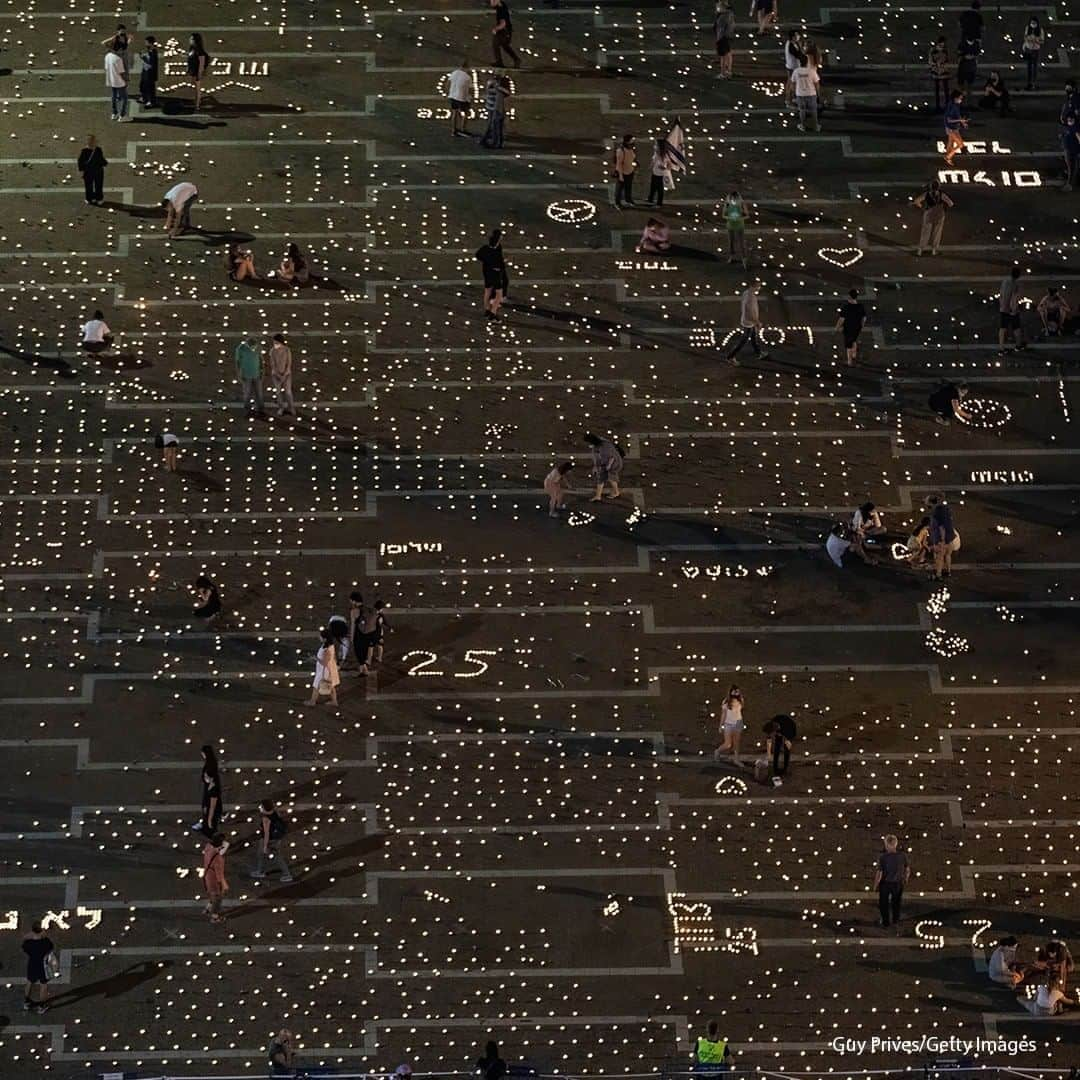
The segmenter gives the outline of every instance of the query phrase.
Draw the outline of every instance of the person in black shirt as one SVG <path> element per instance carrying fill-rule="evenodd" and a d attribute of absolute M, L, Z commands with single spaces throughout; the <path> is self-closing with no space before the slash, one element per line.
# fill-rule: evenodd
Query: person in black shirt
<path fill-rule="evenodd" d="M 766 755 L 771 757 L 773 777 L 772 781 L 775 786 L 779 786 L 783 783 L 781 778 L 787 771 L 789 765 L 791 748 L 797 736 L 797 728 L 793 718 L 785 714 L 778 714 L 764 724 L 763 730 L 766 735 Z"/>
<path fill-rule="evenodd" d="M 968 392 L 968 386 L 964 383 L 957 384 L 945 383 L 932 392 L 928 399 L 928 404 L 935 414 L 935 422 L 940 423 L 949 423 L 955 418 L 963 420 L 970 420 L 970 415 L 963 407 L 961 403 Z"/>
<path fill-rule="evenodd" d="M 502 230 L 494 230 L 490 235 L 488 243 L 477 250 L 476 257 L 482 265 L 484 279 L 483 308 L 486 319 L 495 319 L 503 302 L 506 271 L 501 241 Z"/>
<path fill-rule="evenodd" d="M 101 149 L 96 142 L 96 137 L 92 134 L 87 137 L 87 144 L 80 152 L 77 162 L 78 169 L 83 175 L 85 191 L 85 197 L 87 204 L 95 204 L 103 201 L 103 192 L 104 170 L 108 163 Z"/>
<path fill-rule="evenodd" d="M 849 293 L 849 298 L 843 305 L 835 328 L 843 331 L 845 353 L 848 364 L 854 364 L 857 358 L 859 337 L 866 321 L 867 315 L 865 308 L 858 300 L 858 290 L 853 288 Z"/>
<path fill-rule="evenodd" d="M 512 46 L 512 24 L 509 8 L 505 0 L 490 0 L 490 4 L 494 8 L 495 18 L 495 25 L 492 31 L 492 44 L 493 60 L 495 67 L 503 67 L 502 56 L 502 49 L 506 50 L 514 64 L 515 68 L 521 68 L 521 58 Z"/>
<path fill-rule="evenodd" d="M 203 763 L 201 775 L 202 785 L 202 812 L 200 820 L 192 826 L 192 831 L 200 832 L 209 838 L 217 832 L 222 817 L 223 807 L 223 797 L 219 764 L 213 747 L 208 744 L 201 748 Z"/>
<path fill-rule="evenodd" d="M 505 1061 L 499 1056 L 498 1044 L 494 1041 L 489 1041 L 486 1045 L 484 1057 L 478 1058 L 474 1070 L 479 1080 L 503 1080 L 508 1071 Z"/>
<path fill-rule="evenodd" d="M 48 1007 L 46 1003 L 48 997 L 47 984 L 46 958 L 54 951 L 54 943 L 44 934 L 41 922 L 34 922 L 32 926 L 32 932 L 23 940 L 22 949 L 27 956 L 27 984 L 23 1008 L 27 1011 L 33 1010 L 39 1013 L 44 1013 Z"/>
<path fill-rule="evenodd" d="M 959 17 L 960 31 L 960 42 L 963 43 L 965 39 L 977 42 L 981 45 L 981 41 L 983 34 L 983 18 L 981 14 L 981 0 L 972 0 L 970 8 L 962 12 Z"/>
<path fill-rule="evenodd" d="M 157 108 L 156 87 L 159 76 L 159 63 L 158 48 L 155 36 L 151 35 L 145 38 L 145 48 L 140 54 L 140 59 L 142 66 L 140 74 L 140 101 L 143 108 Z"/>
<path fill-rule="evenodd" d="M 879 896 L 880 926 L 887 927 L 899 924 L 902 895 L 904 887 L 910 875 L 910 867 L 906 853 L 898 851 L 898 838 L 891 834 L 884 837 L 884 850 L 880 856 L 874 879 L 874 887 Z"/>

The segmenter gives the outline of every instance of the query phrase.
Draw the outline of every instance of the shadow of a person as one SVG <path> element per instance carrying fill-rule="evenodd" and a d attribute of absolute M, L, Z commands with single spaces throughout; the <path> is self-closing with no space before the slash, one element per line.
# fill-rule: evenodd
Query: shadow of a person
<path fill-rule="evenodd" d="M 75 1005 L 88 998 L 99 996 L 110 998 L 122 996 L 138 986 L 155 978 L 164 970 L 172 966 L 173 961 L 169 960 L 156 961 L 146 960 L 132 965 L 106 978 L 66 990 L 50 998 L 48 1002 L 50 1010 Z"/>

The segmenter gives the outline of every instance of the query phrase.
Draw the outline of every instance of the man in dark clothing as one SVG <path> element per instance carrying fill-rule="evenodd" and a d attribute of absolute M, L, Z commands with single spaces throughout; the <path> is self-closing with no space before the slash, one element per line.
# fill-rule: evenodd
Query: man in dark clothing
<path fill-rule="evenodd" d="M 144 50 L 139 54 L 142 65 L 140 76 L 140 101 L 143 108 L 157 108 L 156 87 L 159 76 L 159 63 L 158 48 L 155 37 L 151 35 L 146 37 Z"/>
<path fill-rule="evenodd" d="M 502 56 L 502 50 L 505 49 L 514 63 L 515 68 L 521 68 L 521 58 L 511 45 L 512 34 L 512 26 L 509 8 L 505 0 L 490 0 L 490 4 L 495 10 L 495 25 L 492 32 L 492 45 L 493 59 L 495 67 L 503 67 Z"/>
<path fill-rule="evenodd" d="M 858 299 L 858 290 L 853 288 L 849 292 L 849 298 L 841 308 L 836 328 L 843 331 L 844 346 L 846 359 L 848 364 L 853 364 L 857 361 L 858 347 L 858 340 L 866 321 L 867 315 L 865 308 Z"/>
<path fill-rule="evenodd" d="M 484 1057 L 478 1058 L 474 1068 L 474 1072 L 479 1080 L 503 1080 L 507 1075 L 508 1070 L 505 1062 L 499 1054 L 498 1044 L 494 1041 L 489 1041 L 486 1045 Z"/>
<path fill-rule="evenodd" d="M 107 162 L 101 148 L 97 145 L 95 135 L 88 135 L 86 146 L 82 149 L 78 157 L 77 166 L 83 177 L 85 189 L 85 199 L 88 205 L 103 202 L 103 190 L 104 172 Z"/>
<path fill-rule="evenodd" d="M 1075 79 L 1069 78 L 1065 84 L 1065 94 L 1059 114 L 1059 123 L 1064 126 L 1069 115 L 1075 118 L 1080 117 L 1080 92 Z"/>
<path fill-rule="evenodd" d="M 981 43 L 984 25 L 981 13 L 981 0 L 972 0 L 971 7 L 960 13 L 959 20 L 961 33 L 960 38 L 961 43 L 966 39 Z"/>
<path fill-rule="evenodd" d="M 878 891 L 881 926 L 899 925 L 903 889 L 910 875 L 910 867 L 906 854 L 898 850 L 898 838 L 891 834 L 884 838 L 885 851 L 880 855 L 874 879 L 874 888 Z"/>
<path fill-rule="evenodd" d="M 767 737 L 767 755 L 772 758 L 773 786 L 780 786 L 783 782 L 781 777 L 786 774 L 790 760 L 790 752 L 797 735 L 797 728 L 794 719 L 787 714 L 778 714 L 764 724 L 763 729 Z"/>

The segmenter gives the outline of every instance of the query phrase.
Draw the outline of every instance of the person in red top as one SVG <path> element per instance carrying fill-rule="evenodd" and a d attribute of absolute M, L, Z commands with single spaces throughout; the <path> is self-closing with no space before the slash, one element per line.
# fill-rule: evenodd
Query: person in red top
<path fill-rule="evenodd" d="M 225 874 L 225 860 L 228 844 L 221 833 L 215 833 L 207 842 L 203 850 L 203 882 L 208 900 L 206 910 L 212 923 L 220 923 L 224 921 L 221 909 L 225 893 L 230 889 Z"/>

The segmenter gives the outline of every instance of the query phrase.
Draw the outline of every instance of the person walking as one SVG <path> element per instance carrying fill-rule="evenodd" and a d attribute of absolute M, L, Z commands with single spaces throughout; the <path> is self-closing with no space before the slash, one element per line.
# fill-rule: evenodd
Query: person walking
<path fill-rule="evenodd" d="M 25 937 L 22 943 L 22 951 L 27 955 L 27 969 L 25 993 L 23 1007 L 24 1011 L 34 1011 L 41 1014 L 47 1011 L 48 991 L 47 986 L 49 979 L 47 966 L 50 957 L 55 958 L 55 947 L 50 938 L 45 935 L 40 921 L 35 921 L 32 925 L 30 934 Z"/>
<path fill-rule="evenodd" d="M 964 100 L 964 94 L 961 90 L 957 90 L 952 93 L 950 102 L 944 115 L 944 124 L 946 140 L 944 159 L 946 164 L 951 167 L 956 154 L 963 150 L 965 144 L 962 133 L 968 124 L 968 120 L 963 114 L 962 107 Z"/>
<path fill-rule="evenodd" d="M 1010 351 L 1008 340 L 1011 335 L 1014 349 L 1023 349 L 1026 345 L 1020 320 L 1019 307 L 1021 292 L 1019 281 L 1022 272 L 1020 267 L 1014 265 L 1002 281 L 999 291 L 999 355 L 1005 355 Z"/>
<path fill-rule="evenodd" d="M 191 80 L 195 90 L 194 111 L 198 112 L 201 104 L 202 90 L 202 83 L 211 63 L 211 59 L 204 46 L 201 33 L 193 32 L 189 38 L 189 45 L 187 55 L 187 75 Z"/>
<path fill-rule="evenodd" d="M 214 833 L 207 841 L 203 849 L 203 884 L 207 898 L 206 911 L 211 923 L 219 924 L 225 921 L 221 911 L 225 895 L 230 890 L 226 875 L 225 859 L 229 844 L 221 833 Z"/>
<path fill-rule="evenodd" d="M 77 167 L 84 180 L 85 200 L 88 205 L 98 204 L 103 201 L 104 170 L 108 163 L 103 152 L 97 144 L 95 135 L 91 134 L 87 138 L 86 146 L 81 150 L 77 160 Z"/>
<path fill-rule="evenodd" d="M 717 760 L 723 752 L 730 751 L 735 764 L 740 765 L 740 746 L 744 725 L 743 709 L 744 701 L 742 693 L 738 686 L 733 684 L 721 705 L 720 726 L 722 742 L 714 754 Z"/>
<path fill-rule="evenodd" d="M 156 39 L 152 34 L 145 37 L 145 46 L 139 57 L 141 64 L 139 88 L 141 105 L 144 109 L 157 108 L 157 85 L 159 77 L 159 53 Z"/>
<path fill-rule="evenodd" d="M 494 67 L 500 68 L 504 66 L 502 59 L 502 51 L 505 50 L 517 68 L 521 68 L 521 58 L 512 46 L 512 22 L 509 8 L 505 0 L 490 0 L 490 5 L 494 10 L 495 24 L 492 30 L 492 50 Z"/>
<path fill-rule="evenodd" d="M 758 34 L 764 34 L 770 28 L 776 25 L 778 18 L 778 9 L 777 0 L 752 0 L 750 11 L 751 19 L 756 16 L 758 24 Z"/>
<path fill-rule="evenodd" d="M 316 706 L 320 696 L 328 697 L 332 705 L 337 706 L 337 689 L 340 684 L 340 675 L 337 662 L 335 644 L 331 635 L 326 628 L 320 631 L 321 641 L 317 654 L 312 685 L 312 692 L 307 705 Z"/>
<path fill-rule="evenodd" d="M 288 415 L 296 416 L 292 385 L 293 367 L 293 357 L 291 349 L 287 344 L 283 334 L 279 333 L 273 336 L 273 342 L 269 354 L 269 365 L 272 391 L 278 410 L 278 416 Z"/>
<path fill-rule="evenodd" d="M 475 256 L 481 263 L 484 283 L 482 303 L 485 319 L 497 319 L 503 300 L 506 272 L 504 255 L 501 243 L 502 231 L 496 228 L 490 235 L 487 243 L 478 249 Z"/>
<path fill-rule="evenodd" d="M 201 747 L 202 762 L 201 775 L 202 797 L 201 805 L 202 809 L 200 818 L 192 827 L 192 831 L 201 833 L 208 838 L 218 831 L 223 814 L 223 800 L 221 772 L 216 753 L 210 743 Z"/>
<path fill-rule="evenodd" d="M 792 73 L 790 81 L 794 88 L 795 101 L 798 111 L 798 131 L 805 132 L 808 118 L 811 123 L 811 131 L 820 132 L 818 113 L 818 95 L 820 80 L 816 66 L 812 65 L 805 59 Z"/>
<path fill-rule="evenodd" d="M 952 200 L 942 189 L 938 180 L 934 179 L 928 183 L 923 191 L 913 201 L 914 205 L 922 210 L 922 222 L 916 255 L 920 257 L 928 246 L 934 256 L 938 254 L 947 209 L 951 209 L 954 204 Z"/>
<path fill-rule="evenodd" d="M 769 353 L 762 349 L 760 309 L 758 299 L 761 283 L 756 281 L 741 293 L 740 306 L 740 330 L 736 342 L 726 355 L 727 361 L 737 364 L 737 355 L 747 343 L 751 344 L 755 357 L 760 359 L 768 357 Z"/>
<path fill-rule="evenodd" d="M 845 354 L 847 364 L 852 365 L 857 362 L 859 338 L 867 320 L 867 313 L 864 306 L 859 299 L 858 289 L 852 288 L 840 311 L 836 325 L 836 329 L 842 331 Z"/>
<path fill-rule="evenodd" d="M 281 883 L 290 883 L 293 879 L 290 865 L 282 846 L 288 831 L 288 823 L 277 810 L 272 799 L 263 799 L 259 805 L 260 820 L 259 825 L 259 834 L 256 845 L 256 858 L 251 878 L 260 882 L 267 876 L 269 863 L 274 862 L 281 871 Z"/>
<path fill-rule="evenodd" d="M 183 235 L 191 228 L 190 216 L 192 206 L 199 196 L 198 186 L 189 181 L 181 181 L 167 191 L 161 201 L 161 205 L 166 208 L 165 230 L 171 238 Z"/>
<path fill-rule="evenodd" d="M 665 188 L 672 185 L 671 165 L 667 149 L 667 141 L 661 136 L 655 140 L 651 162 L 651 177 L 647 205 L 652 206 L 663 207 Z"/>
<path fill-rule="evenodd" d="M 625 456 L 615 442 L 609 438 L 599 437 L 592 433 L 585 433 L 584 440 L 591 450 L 593 465 L 593 478 L 596 486 L 594 495 L 590 502 L 602 502 L 605 485 L 610 485 L 612 500 L 620 497 L 619 481 Z"/>
<path fill-rule="evenodd" d="M 1034 91 L 1037 87 L 1037 76 L 1041 50 L 1045 41 L 1045 35 L 1042 29 L 1040 20 L 1037 15 L 1033 15 L 1028 19 L 1023 35 L 1022 54 L 1026 63 L 1027 79 L 1026 91 Z"/>
<path fill-rule="evenodd" d="M 467 59 L 463 59 L 459 65 L 448 75 L 448 95 L 452 135 L 456 136 L 469 135 L 467 125 L 473 99 L 473 78 Z"/>
<path fill-rule="evenodd" d="M 950 88 L 951 62 L 947 41 L 945 35 L 939 35 L 935 43 L 931 46 L 928 65 L 934 85 L 935 113 L 941 113 L 947 106 L 950 99 L 949 86 Z"/>
<path fill-rule="evenodd" d="M 777 714 L 762 727 L 766 737 L 766 755 L 771 760 L 772 780 L 773 786 L 781 786 L 789 766 L 791 750 L 797 737 L 797 729 L 794 719 L 786 714 Z"/>
<path fill-rule="evenodd" d="M 488 148 L 502 148 L 504 144 L 507 103 L 510 96 L 510 86 L 508 77 L 493 73 L 485 86 L 485 106 L 488 116 L 488 125 L 484 135 L 480 141 L 481 145 Z"/>
<path fill-rule="evenodd" d="M 748 269 L 749 263 L 746 243 L 745 224 L 749 206 L 737 190 L 732 190 L 723 203 L 722 213 L 728 237 L 728 264 L 740 261 L 744 269 Z"/>
<path fill-rule="evenodd" d="M 234 359 L 236 374 L 241 386 L 242 396 L 245 409 L 250 415 L 260 416 L 265 412 L 262 393 L 262 383 L 261 358 L 254 337 L 247 337 L 238 344 L 234 352 Z"/>
<path fill-rule="evenodd" d="M 910 877 L 910 866 L 906 853 L 898 850 L 899 841 L 895 835 L 890 834 L 884 837 L 884 851 L 880 854 L 874 877 L 874 889 L 878 892 L 880 920 L 881 927 L 886 928 L 898 925 L 900 921 L 902 898 L 904 887 Z"/>
<path fill-rule="evenodd" d="M 115 41 L 109 48 L 104 59 L 105 85 L 110 89 L 111 99 L 111 119 L 115 121 L 126 121 L 128 109 L 128 80 L 123 56 L 117 50 Z"/>
<path fill-rule="evenodd" d="M 613 173 L 614 189 L 614 205 L 621 210 L 624 204 L 634 206 L 632 187 L 637 163 L 635 140 L 633 134 L 625 134 L 615 152 Z"/>
<path fill-rule="evenodd" d="M 713 27 L 716 47 L 716 53 L 720 67 L 719 78 L 728 79 L 732 77 L 733 56 L 732 39 L 734 35 L 736 22 L 734 13 L 731 9 L 728 0 L 717 0 Z"/>

